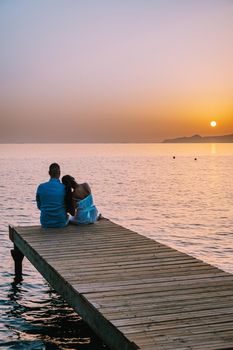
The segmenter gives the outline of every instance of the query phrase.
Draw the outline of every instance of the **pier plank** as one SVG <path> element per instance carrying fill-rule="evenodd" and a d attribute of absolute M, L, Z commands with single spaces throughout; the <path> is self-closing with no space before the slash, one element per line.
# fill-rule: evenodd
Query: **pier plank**
<path fill-rule="evenodd" d="M 233 276 L 201 261 L 116 224 L 108 220 L 102 220 L 93 225 L 81 226 L 69 226 L 63 229 L 45 229 L 39 226 L 15 227 L 10 227 L 10 238 L 19 250 L 24 254 L 51 285 L 83 318 L 112 350 L 133 350 L 138 349 L 149 350 L 190 349 L 199 350 L 230 349 L 233 345 Z"/>

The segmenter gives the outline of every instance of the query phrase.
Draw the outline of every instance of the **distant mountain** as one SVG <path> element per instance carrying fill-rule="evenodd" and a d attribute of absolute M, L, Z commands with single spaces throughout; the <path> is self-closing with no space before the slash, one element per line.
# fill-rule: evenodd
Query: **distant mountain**
<path fill-rule="evenodd" d="M 172 139 L 167 139 L 162 142 L 165 143 L 233 143 L 233 134 L 228 134 L 230 135 L 214 136 L 205 136 L 203 137 L 199 135 L 194 135 L 190 137 L 183 137 Z"/>

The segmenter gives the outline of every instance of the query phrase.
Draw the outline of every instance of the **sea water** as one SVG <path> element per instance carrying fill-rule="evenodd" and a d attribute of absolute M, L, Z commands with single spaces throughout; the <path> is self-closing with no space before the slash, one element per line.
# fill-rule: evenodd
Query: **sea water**
<path fill-rule="evenodd" d="M 39 224 L 39 212 L 36 207 L 35 192 L 38 184 L 47 181 L 49 164 L 56 161 L 61 165 L 62 175 L 69 174 L 75 177 L 78 182 L 88 182 L 91 187 L 96 205 L 103 216 L 132 230 L 168 245 L 227 271 L 233 274 L 233 144 L 48 144 L 30 144 L 12 145 L 1 144 L 0 149 L 0 271 L 0 349 L 78 349 L 95 350 L 107 349 L 83 321 L 54 291 L 25 258 L 23 267 L 24 277 L 22 283 L 14 284 L 13 263 L 10 253 L 12 243 L 8 237 L 8 225 L 30 225 Z"/>

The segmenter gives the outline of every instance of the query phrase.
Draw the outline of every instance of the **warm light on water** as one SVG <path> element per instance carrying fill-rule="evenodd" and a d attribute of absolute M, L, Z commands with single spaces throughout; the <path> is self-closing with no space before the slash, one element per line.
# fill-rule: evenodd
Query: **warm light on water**
<path fill-rule="evenodd" d="M 35 191 L 38 183 L 46 181 L 49 164 L 55 161 L 61 164 L 62 175 L 69 174 L 74 175 L 79 182 L 86 181 L 91 185 L 96 204 L 103 215 L 122 225 L 201 259 L 225 270 L 233 273 L 233 183 L 232 179 L 233 167 L 233 144 L 85 144 L 63 145 L 2 145 L 0 147 L 0 167 L 1 177 L 0 207 L 1 221 L 0 232 L 1 238 L 0 257 L 0 311 L 0 329 L 5 348 L 17 348 L 28 349 L 29 343 L 32 349 L 43 349 L 46 343 L 52 349 L 78 348 L 79 342 L 88 343 L 83 349 L 102 349 L 101 343 L 96 339 L 79 319 L 50 289 L 36 270 L 26 260 L 24 268 L 25 275 L 22 285 L 14 286 L 13 281 L 13 265 L 9 252 L 12 245 L 8 238 L 8 224 L 19 225 L 39 224 L 39 215 L 35 203 Z"/>
<path fill-rule="evenodd" d="M 203 144 L 199 143 L 191 144 L 175 144 L 147 143 L 143 144 L 139 143 L 135 144 L 131 143 L 121 143 L 117 144 L 24 144 L 19 145 L 9 144 L 0 144 L 0 155 L 1 159 L 9 158 L 16 159 L 35 159 L 44 160 L 57 157 L 64 161 L 68 159 L 92 156 L 99 157 L 104 156 L 108 157 L 113 156 L 162 156 L 178 155 L 183 156 L 187 155 L 190 156 L 207 156 L 212 154 L 216 154 L 219 156 L 233 155 L 233 144 L 223 143 L 215 143 Z"/>

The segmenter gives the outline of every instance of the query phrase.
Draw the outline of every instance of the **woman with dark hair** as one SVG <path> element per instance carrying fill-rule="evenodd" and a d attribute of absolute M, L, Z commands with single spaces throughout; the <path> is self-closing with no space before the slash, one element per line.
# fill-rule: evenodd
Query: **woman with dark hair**
<path fill-rule="evenodd" d="M 73 177 L 69 175 L 62 176 L 62 182 L 65 186 L 65 202 L 66 210 L 71 216 L 69 222 L 75 224 L 88 224 L 96 222 L 99 218 L 97 209 L 93 202 L 93 198 L 90 187 L 87 183 L 78 184 Z"/>

